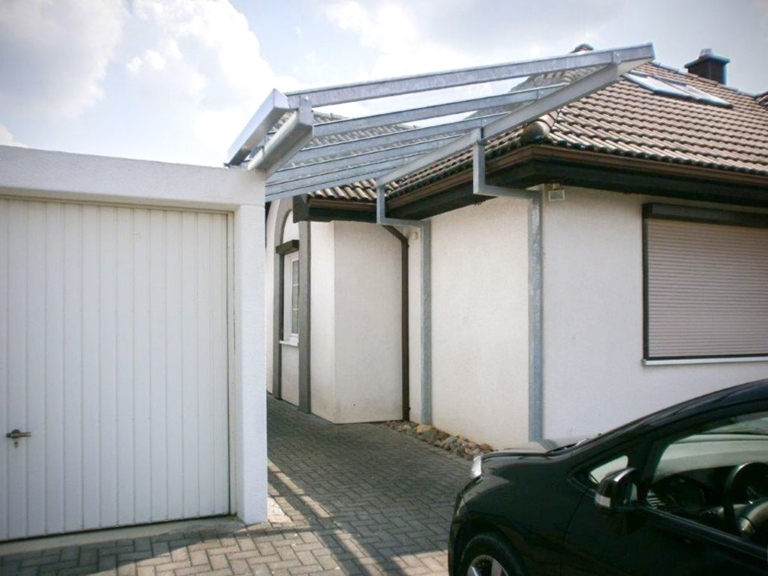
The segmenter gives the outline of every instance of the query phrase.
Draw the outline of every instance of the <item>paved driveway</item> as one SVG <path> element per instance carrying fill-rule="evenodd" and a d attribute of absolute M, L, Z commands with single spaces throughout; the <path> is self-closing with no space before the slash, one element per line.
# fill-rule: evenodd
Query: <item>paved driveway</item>
<path fill-rule="evenodd" d="M 469 462 L 383 427 L 369 424 L 334 425 L 296 411 L 292 406 L 268 399 L 271 509 L 269 523 L 246 527 L 230 521 L 210 522 L 164 534 L 0 556 L 0 576 L 74 576 L 99 573 L 105 576 L 166 576 L 256 574 L 268 575 L 343 574 L 443 575 L 447 573 L 446 545 L 451 510 L 455 493 L 468 477 Z"/>

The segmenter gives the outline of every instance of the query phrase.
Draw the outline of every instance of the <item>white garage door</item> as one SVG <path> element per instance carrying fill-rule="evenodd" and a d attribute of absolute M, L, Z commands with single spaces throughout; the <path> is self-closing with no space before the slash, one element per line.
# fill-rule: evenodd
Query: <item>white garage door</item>
<path fill-rule="evenodd" d="M 0 540 L 219 514 L 229 512 L 227 289 L 227 216 L 220 214 L 0 199 L 0 478 Z M 32 435 L 15 439 L 5 436 L 14 430 Z"/>

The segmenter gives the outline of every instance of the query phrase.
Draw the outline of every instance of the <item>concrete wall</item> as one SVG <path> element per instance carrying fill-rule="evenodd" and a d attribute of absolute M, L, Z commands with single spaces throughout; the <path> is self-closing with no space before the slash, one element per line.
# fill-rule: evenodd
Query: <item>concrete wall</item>
<path fill-rule="evenodd" d="M 422 320 L 421 289 L 421 242 L 422 231 L 417 228 L 410 228 L 402 230 L 408 236 L 409 252 L 409 366 L 410 388 L 410 420 L 419 422 L 422 409 L 422 394 L 421 390 L 422 366 L 422 344 L 421 340 Z"/>
<path fill-rule="evenodd" d="M 400 242 L 380 226 L 360 223 L 336 222 L 335 227 L 335 412 L 333 422 L 378 421 L 401 418 L 400 289 Z M 313 277 L 313 287 L 317 280 Z"/>
<path fill-rule="evenodd" d="M 734 362 L 713 364 L 646 366 L 642 363 L 643 341 L 642 203 L 651 201 L 723 208 L 723 206 L 677 202 L 647 197 L 578 189 L 567 189 L 565 202 L 543 202 L 544 275 L 544 434 L 551 437 L 590 434 L 601 432 L 658 409 L 707 392 L 748 381 L 768 377 L 768 362 Z"/>
<path fill-rule="evenodd" d="M 527 245 L 528 202 L 521 200 L 496 198 L 484 203 L 443 214 L 432 219 L 432 329 L 433 421 L 438 428 L 498 447 L 528 440 L 528 266 Z"/>

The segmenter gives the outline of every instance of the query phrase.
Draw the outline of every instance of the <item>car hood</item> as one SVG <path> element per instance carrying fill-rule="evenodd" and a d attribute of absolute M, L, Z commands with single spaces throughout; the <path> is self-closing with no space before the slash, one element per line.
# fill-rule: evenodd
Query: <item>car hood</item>
<path fill-rule="evenodd" d="M 503 456 L 528 455 L 544 454 L 548 452 L 576 444 L 584 440 L 584 437 L 567 437 L 561 438 L 544 439 L 536 441 L 532 441 L 494 452 L 491 454 Z"/>

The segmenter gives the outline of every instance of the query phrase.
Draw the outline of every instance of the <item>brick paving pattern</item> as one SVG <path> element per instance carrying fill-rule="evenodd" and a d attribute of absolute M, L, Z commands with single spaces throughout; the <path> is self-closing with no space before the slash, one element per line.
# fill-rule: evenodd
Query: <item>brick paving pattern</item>
<path fill-rule="evenodd" d="M 164 535 L 0 556 L 0 576 L 188 576 L 194 574 L 220 576 L 247 574 L 283 576 L 356 574 L 365 575 L 389 574 L 414 576 L 447 574 L 447 537 L 454 496 L 468 477 L 469 462 L 384 427 L 367 424 L 333 425 L 270 398 L 268 402 L 269 450 L 269 492 L 272 499 L 269 523 L 246 527 L 228 521 L 188 532 L 174 532 Z"/>

